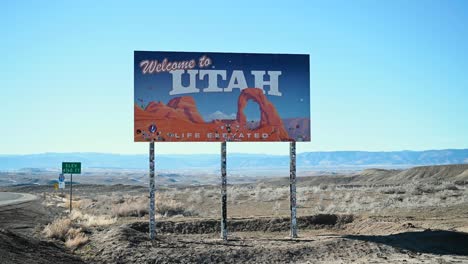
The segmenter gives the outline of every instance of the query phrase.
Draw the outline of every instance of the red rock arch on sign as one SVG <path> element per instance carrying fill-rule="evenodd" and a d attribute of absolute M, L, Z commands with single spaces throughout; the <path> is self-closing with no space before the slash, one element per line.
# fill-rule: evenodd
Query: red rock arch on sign
<path fill-rule="evenodd" d="M 268 127 L 268 126 L 277 128 L 279 133 L 283 137 L 288 137 L 288 135 L 284 128 L 283 123 L 275 107 L 267 98 L 264 94 L 262 89 L 256 88 L 245 88 L 241 93 L 238 99 L 238 104 L 237 121 L 241 127 L 245 127 L 247 122 L 246 117 L 244 113 L 244 108 L 246 107 L 248 100 L 252 100 L 258 104 L 260 109 L 261 116 L 260 123 L 260 128 Z"/>

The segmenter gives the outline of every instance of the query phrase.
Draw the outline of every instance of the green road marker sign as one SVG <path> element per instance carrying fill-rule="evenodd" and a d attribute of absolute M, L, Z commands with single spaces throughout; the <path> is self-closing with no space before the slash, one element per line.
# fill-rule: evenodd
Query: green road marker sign
<path fill-rule="evenodd" d="M 81 174 L 81 162 L 62 162 L 62 173 L 65 174 L 65 173 L 70 174 L 70 214 L 72 210 L 72 202 L 73 178 L 73 174 Z"/>
<path fill-rule="evenodd" d="M 73 174 L 81 174 L 81 162 L 62 162 L 62 173 Z"/>

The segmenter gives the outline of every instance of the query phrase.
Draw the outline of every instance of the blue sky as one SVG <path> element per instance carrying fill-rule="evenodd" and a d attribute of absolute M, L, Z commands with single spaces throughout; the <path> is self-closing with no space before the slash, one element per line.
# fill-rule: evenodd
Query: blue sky
<path fill-rule="evenodd" d="M 0 154 L 83 151 L 122 153 L 147 153 L 147 143 L 133 143 L 133 50 L 152 50 L 310 54 L 312 142 L 298 144 L 298 151 L 347 150 L 380 150 L 468 148 L 468 77 L 468 1 L 448 1 L 280 1 L 276 4 L 272 1 L 141 1 L 137 4 L 127 1 L 5 1 L 0 4 L 0 111 L 1 115 Z M 156 145 L 156 153 L 219 153 L 219 143 L 198 144 L 165 143 Z M 228 152 L 287 154 L 288 143 L 229 143 Z"/>

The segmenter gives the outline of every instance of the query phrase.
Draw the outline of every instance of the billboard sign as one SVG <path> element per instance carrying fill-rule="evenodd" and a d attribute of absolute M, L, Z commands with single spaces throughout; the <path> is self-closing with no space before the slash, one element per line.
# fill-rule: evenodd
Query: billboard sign
<path fill-rule="evenodd" d="M 283 141 L 310 141 L 310 100 L 309 55 L 291 54 L 212 53 L 204 52 L 168 52 L 134 51 L 134 142 L 145 142 L 153 140 L 157 142 L 199 142 L 234 141 L 243 142 L 258 141 L 262 142 Z"/>

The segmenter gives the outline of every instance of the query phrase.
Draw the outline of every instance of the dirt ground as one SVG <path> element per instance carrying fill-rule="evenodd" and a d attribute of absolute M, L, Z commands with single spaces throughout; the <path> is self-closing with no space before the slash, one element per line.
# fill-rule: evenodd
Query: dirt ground
<path fill-rule="evenodd" d="M 57 208 L 46 208 L 43 204 L 41 199 L 32 201 L 15 205 L 0 207 L 0 263 L 80 263 L 84 263 L 79 256 L 74 255 L 60 244 L 53 241 L 45 241 L 40 234 L 43 226 L 55 219 L 61 210 Z"/>
<path fill-rule="evenodd" d="M 68 197 L 53 191 L 47 186 L 23 186 L 3 188 L 3 190 L 36 194 L 40 199 L 25 206 L 0 211 L 0 256 L 3 263 L 468 263 L 468 186 L 454 183 L 426 183 L 422 185 L 413 183 L 379 186 L 327 184 L 307 184 L 305 180 L 298 184 L 298 215 L 299 239 L 289 239 L 289 213 L 288 186 L 278 186 L 278 180 L 241 185 L 231 185 L 228 189 L 228 221 L 229 239 L 226 243 L 220 239 L 220 214 L 219 187 L 215 186 L 162 188 L 158 190 L 157 203 L 157 238 L 153 241 L 148 239 L 147 188 L 143 186 L 111 185 L 77 185 L 74 189 L 74 213 L 70 215 L 68 211 Z M 87 238 L 72 244 L 70 232 L 66 230 L 63 237 L 49 237 L 44 231 L 53 224 L 67 221 L 69 227 Z"/>

